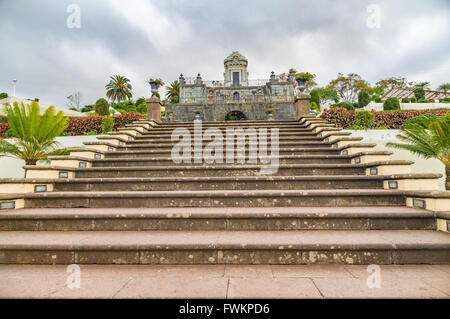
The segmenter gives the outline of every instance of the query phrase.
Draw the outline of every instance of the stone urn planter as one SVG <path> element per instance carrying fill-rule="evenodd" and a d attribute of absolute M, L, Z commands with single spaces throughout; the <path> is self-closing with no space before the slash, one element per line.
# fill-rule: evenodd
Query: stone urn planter
<path fill-rule="evenodd" d="M 160 78 L 151 78 L 148 80 L 149 86 L 150 84 L 152 94 L 151 98 L 158 98 L 158 91 L 159 87 L 163 86 L 164 84 L 163 80 Z"/>
<path fill-rule="evenodd" d="M 152 93 L 151 98 L 157 98 L 158 88 L 157 89 L 157 84 L 154 80 L 153 82 L 149 82 L 149 83 L 151 87 L 151 91 Z"/>
<path fill-rule="evenodd" d="M 267 109 L 266 113 L 267 115 L 267 119 L 270 120 L 274 120 L 274 116 L 275 110 L 274 108 L 269 108 L 271 109 Z"/>
<path fill-rule="evenodd" d="M 306 86 L 306 80 L 302 79 L 296 79 L 298 87 L 300 94 L 303 94 L 305 90 Z"/>

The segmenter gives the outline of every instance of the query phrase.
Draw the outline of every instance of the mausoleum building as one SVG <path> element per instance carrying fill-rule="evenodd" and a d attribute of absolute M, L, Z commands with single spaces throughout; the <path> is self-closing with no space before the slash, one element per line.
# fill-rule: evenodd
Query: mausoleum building
<path fill-rule="evenodd" d="M 185 77 L 181 74 L 179 78 L 180 88 L 180 102 L 176 105 L 166 105 L 166 109 L 174 112 L 174 121 L 193 121 L 195 110 L 202 110 L 201 117 L 203 121 L 223 121 L 228 119 L 257 120 L 267 119 L 267 108 L 275 108 L 274 119 L 289 120 L 296 118 L 294 79 L 293 75 L 277 76 L 272 72 L 269 79 L 263 80 L 255 80 L 249 79 L 248 64 L 247 58 L 235 50 L 224 61 L 224 67 L 223 80 L 204 81 L 200 74 L 192 78 Z"/>

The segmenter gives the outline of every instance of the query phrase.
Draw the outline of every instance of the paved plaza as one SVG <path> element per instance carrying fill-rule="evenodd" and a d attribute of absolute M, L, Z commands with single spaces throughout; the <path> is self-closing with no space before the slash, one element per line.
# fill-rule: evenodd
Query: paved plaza
<path fill-rule="evenodd" d="M 369 288 L 367 284 L 368 273 L 366 265 L 215 265 L 176 266 L 146 265 L 80 265 L 80 288 L 68 288 L 67 279 L 71 274 L 65 265 L 1 265 L 0 270 L 0 298 L 7 298 L 224 298 L 404 298 L 450 298 L 450 265 L 381 265 L 381 275 L 380 288 Z"/>

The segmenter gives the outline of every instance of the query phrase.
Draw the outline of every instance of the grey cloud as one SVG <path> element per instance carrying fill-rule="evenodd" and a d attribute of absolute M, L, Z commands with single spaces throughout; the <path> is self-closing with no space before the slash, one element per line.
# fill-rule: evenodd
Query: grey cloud
<path fill-rule="evenodd" d="M 17 94 L 24 97 L 40 97 L 44 102 L 66 106 L 66 96 L 76 89 L 82 92 L 84 104 L 92 103 L 105 94 L 104 87 L 110 75 L 118 73 L 129 77 L 133 84 L 135 96 L 147 96 L 150 92 L 144 80 L 150 76 L 161 76 L 167 83 L 176 79 L 181 72 L 188 76 L 194 76 L 200 71 L 205 79 L 218 79 L 222 77 L 223 60 L 232 50 L 238 50 L 249 58 L 249 68 L 252 78 L 267 78 L 272 70 L 282 73 L 292 66 L 316 73 L 320 84 L 324 85 L 338 73 L 357 72 L 372 83 L 384 77 L 394 75 L 414 78 L 433 70 L 441 70 L 425 80 L 436 86 L 449 79 L 450 70 L 441 71 L 450 64 L 450 29 L 449 2 L 444 0 L 416 1 L 398 0 L 394 1 L 328 0 L 319 1 L 255 0 L 204 1 L 184 0 L 147 1 L 151 6 L 151 11 L 135 12 L 137 19 L 126 15 L 138 1 L 121 1 L 119 9 L 110 1 L 69 0 L 53 1 L 0 0 L 0 44 L 0 91 L 12 91 L 11 79 L 18 78 Z M 371 3 L 379 3 L 382 10 L 380 29 L 370 29 L 366 27 L 367 7 Z M 81 29 L 68 29 L 66 7 L 72 3 L 78 3 L 81 8 Z M 420 29 L 432 30 L 427 35 L 414 34 L 406 26 L 416 20 Z M 153 31 L 148 27 L 153 18 L 156 23 L 171 22 L 161 30 Z M 408 43 L 407 51 L 399 49 L 400 43 Z M 409 42 L 404 39 L 416 39 Z"/>

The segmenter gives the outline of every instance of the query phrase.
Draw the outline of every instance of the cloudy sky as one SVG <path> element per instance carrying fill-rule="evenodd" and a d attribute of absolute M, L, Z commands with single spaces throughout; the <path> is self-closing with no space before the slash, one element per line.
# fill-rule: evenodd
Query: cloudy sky
<path fill-rule="evenodd" d="M 249 72 L 252 79 L 267 79 L 272 70 L 279 74 L 293 67 L 298 70 L 316 73 L 319 85 L 325 85 L 339 73 L 356 72 L 373 84 L 379 79 L 394 76 L 403 76 L 415 81 L 430 81 L 433 88 L 444 82 L 450 82 L 450 1 L 445 0 L 258 0 L 70 0 L 0 0 L 0 92 L 12 93 L 12 79 L 18 79 L 16 96 L 30 98 L 39 97 L 42 102 L 67 107 L 66 97 L 75 90 L 82 93 L 82 105 L 94 103 L 96 99 L 105 96 L 105 87 L 110 75 L 119 74 L 129 78 L 133 86 L 134 97 L 149 96 L 150 91 L 145 78 L 162 77 L 166 83 L 177 79 L 181 72 L 186 76 L 194 76 L 200 72 L 204 80 L 223 79 L 223 60 L 231 51 L 238 50 L 249 59 Z M 68 28 L 67 21 L 72 12 L 66 12 L 70 4 L 77 4 L 80 9 L 80 28 Z"/>

